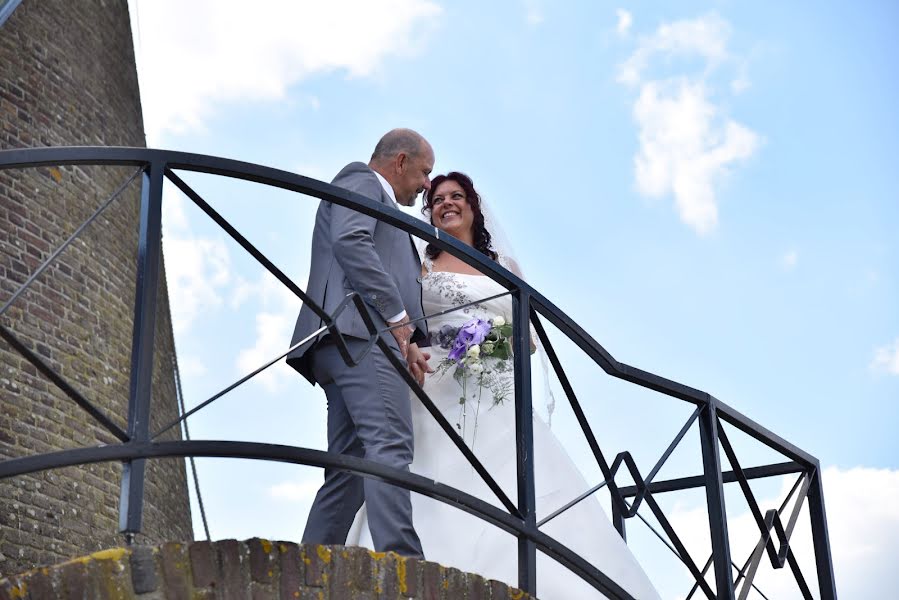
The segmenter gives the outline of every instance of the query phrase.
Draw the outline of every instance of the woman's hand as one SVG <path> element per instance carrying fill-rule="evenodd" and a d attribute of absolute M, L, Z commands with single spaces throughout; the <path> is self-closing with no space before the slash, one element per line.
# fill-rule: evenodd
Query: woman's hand
<path fill-rule="evenodd" d="M 434 371 L 427 362 L 431 357 L 430 353 L 420 350 L 415 342 L 409 345 L 407 356 L 407 362 L 410 373 L 417 382 L 419 386 L 423 386 L 426 373 L 433 373 Z"/>

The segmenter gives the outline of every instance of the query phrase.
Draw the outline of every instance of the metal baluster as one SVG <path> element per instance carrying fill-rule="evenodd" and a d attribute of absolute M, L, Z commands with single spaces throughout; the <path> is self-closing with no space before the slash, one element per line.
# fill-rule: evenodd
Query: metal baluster
<path fill-rule="evenodd" d="M 811 482 L 808 492 L 809 511 L 820 595 L 822 600 L 836 600 L 837 596 L 834 575 L 824 502 L 820 465 L 810 474 Z"/>
<path fill-rule="evenodd" d="M 518 498 L 519 511 L 523 515 L 525 526 L 536 528 L 536 514 L 533 429 L 533 418 L 530 364 L 530 315 L 529 296 L 526 292 L 519 290 L 513 294 L 513 331 L 516 419 Z M 519 535 L 518 552 L 519 576 L 519 588 L 532 595 L 536 595 L 536 544 Z"/>
<path fill-rule="evenodd" d="M 699 423 L 708 513 L 715 573 L 717 595 L 719 599 L 734 599 L 734 588 L 731 573 L 731 559 L 720 456 L 718 442 L 718 424 L 715 398 L 709 396 L 706 408 L 699 416 Z"/>
<path fill-rule="evenodd" d="M 128 433 L 131 444 L 149 442 L 149 424 L 158 281 L 161 253 L 161 210 L 164 163 L 155 161 L 149 164 L 143 174 L 140 211 L 140 223 L 132 348 L 128 420 Z M 130 543 L 141 530 L 146 458 L 125 461 L 122 475 L 120 505 L 120 531 Z"/>

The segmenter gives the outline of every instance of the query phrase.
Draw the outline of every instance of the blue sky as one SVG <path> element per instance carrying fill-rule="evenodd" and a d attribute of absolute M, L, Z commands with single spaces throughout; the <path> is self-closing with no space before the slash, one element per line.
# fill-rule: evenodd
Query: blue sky
<path fill-rule="evenodd" d="M 887 558 L 899 550 L 899 474 L 899 309 L 899 175 L 892 165 L 899 151 L 896 23 L 899 9 L 887 2 L 823 7 L 818 3 L 641 2 L 441 2 L 433 0 L 260 4 L 249 14 L 237 3 L 130 1 L 148 145 L 220 155 L 278 167 L 328 181 L 347 161 L 366 160 L 380 134 L 395 126 L 415 127 L 430 140 L 436 151 L 435 172 L 465 170 L 502 220 L 530 280 L 620 360 L 711 393 L 822 460 L 838 586 L 843 597 L 875 597 L 894 577 Z M 193 405 L 286 347 L 298 306 L 181 196 L 166 195 L 166 258 L 187 401 Z M 214 536 L 298 539 L 320 475 L 315 469 L 204 459 L 199 472 Z M 288 369 L 281 366 L 190 419 L 194 437 L 248 439 L 324 447 L 324 398 Z M 646 473 L 691 411 L 686 406 L 606 377 L 555 336 L 607 454 L 630 449 Z M 305 282 L 314 200 L 250 185 L 186 175 L 188 181 L 299 283 Z M 681 597 L 689 587 L 687 575 L 635 521 L 632 544 L 665 597 Z M 693 548 L 703 548 L 701 497 L 688 495 L 666 501 Z M 596 472 L 561 401 L 553 427 L 590 480 Z M 759 586 L 773 598 L 798 595 L 789 574 L 767 570 Z M 696 441 L 689 437 L 664 477 L 696 472 Z M 752 537 L 739 497 L 728 496 L 736 543 Z M 773 458 L 750 443 L 737 440 L 748 464 Z M 757 493 L 773 503 L 789 481 L 760 484 Z M 808 562 L 811 552 L 797 540 L 796 552 Z"/>

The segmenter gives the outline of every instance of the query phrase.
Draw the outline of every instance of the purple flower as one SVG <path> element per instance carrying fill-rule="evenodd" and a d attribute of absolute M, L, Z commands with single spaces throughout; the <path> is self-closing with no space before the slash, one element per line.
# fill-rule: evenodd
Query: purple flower
<path fill-rule="evenodd" d="M 448 357 L 450 359 L 458 362 L 463 358 L 467 350 L 467 346 L 464 342 L 457 338 L 453 345 L 452 350 L 449 352 Z"/>
<path fill-rule="evenodd" d="M 456 339 L 465 343 L 466 347 L 482 343 L 488 334 L 491 328 L 490 322 L 486 320 L 476 318 L 464 324 L 460 329 Z"/>
<path fill-rule="evenodd" d="M 487 336 L 491 329 L 491 322 L 482 319 L 476 318 L 469 321 L 460 327 L 452 344 L 452 348 L 448 355 L 449 359 L 459 362 L 463 359 L 468 349 L 472 346 L 481 344 Z M 445 334 L 443 329 L 450 326 L 444 326 L 438 335 L 438 340 L 440 335 Z"/>

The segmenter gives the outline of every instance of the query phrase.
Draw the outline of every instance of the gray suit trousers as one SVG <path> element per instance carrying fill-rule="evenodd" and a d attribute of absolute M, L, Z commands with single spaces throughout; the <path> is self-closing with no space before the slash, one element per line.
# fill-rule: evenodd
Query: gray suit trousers
<path fill-rule="evenodd" d="M 330 340 L 325 337 L 312 351 L 312 375 L 325 391 L 328 404 L 328 451 L 359 457 L 407 471 L 413 457 L 413 434 L 409 388 L 377 346 L 355 367 L 347 366 Z M 422 558 L 423 554 L 419 538 L 413 527 L 410 492 L 385 482 L 326 468 L 324 483 L 317 493 L 310 512 L 303 537 L 303 543 L 344 544 L 357 511 L 365 500 L 372 538 L 376 551 L 394 551 L 401 555 Z M 365 342 L 352 338 L 346 338 L 351 354 L 357 356 Z"/>

